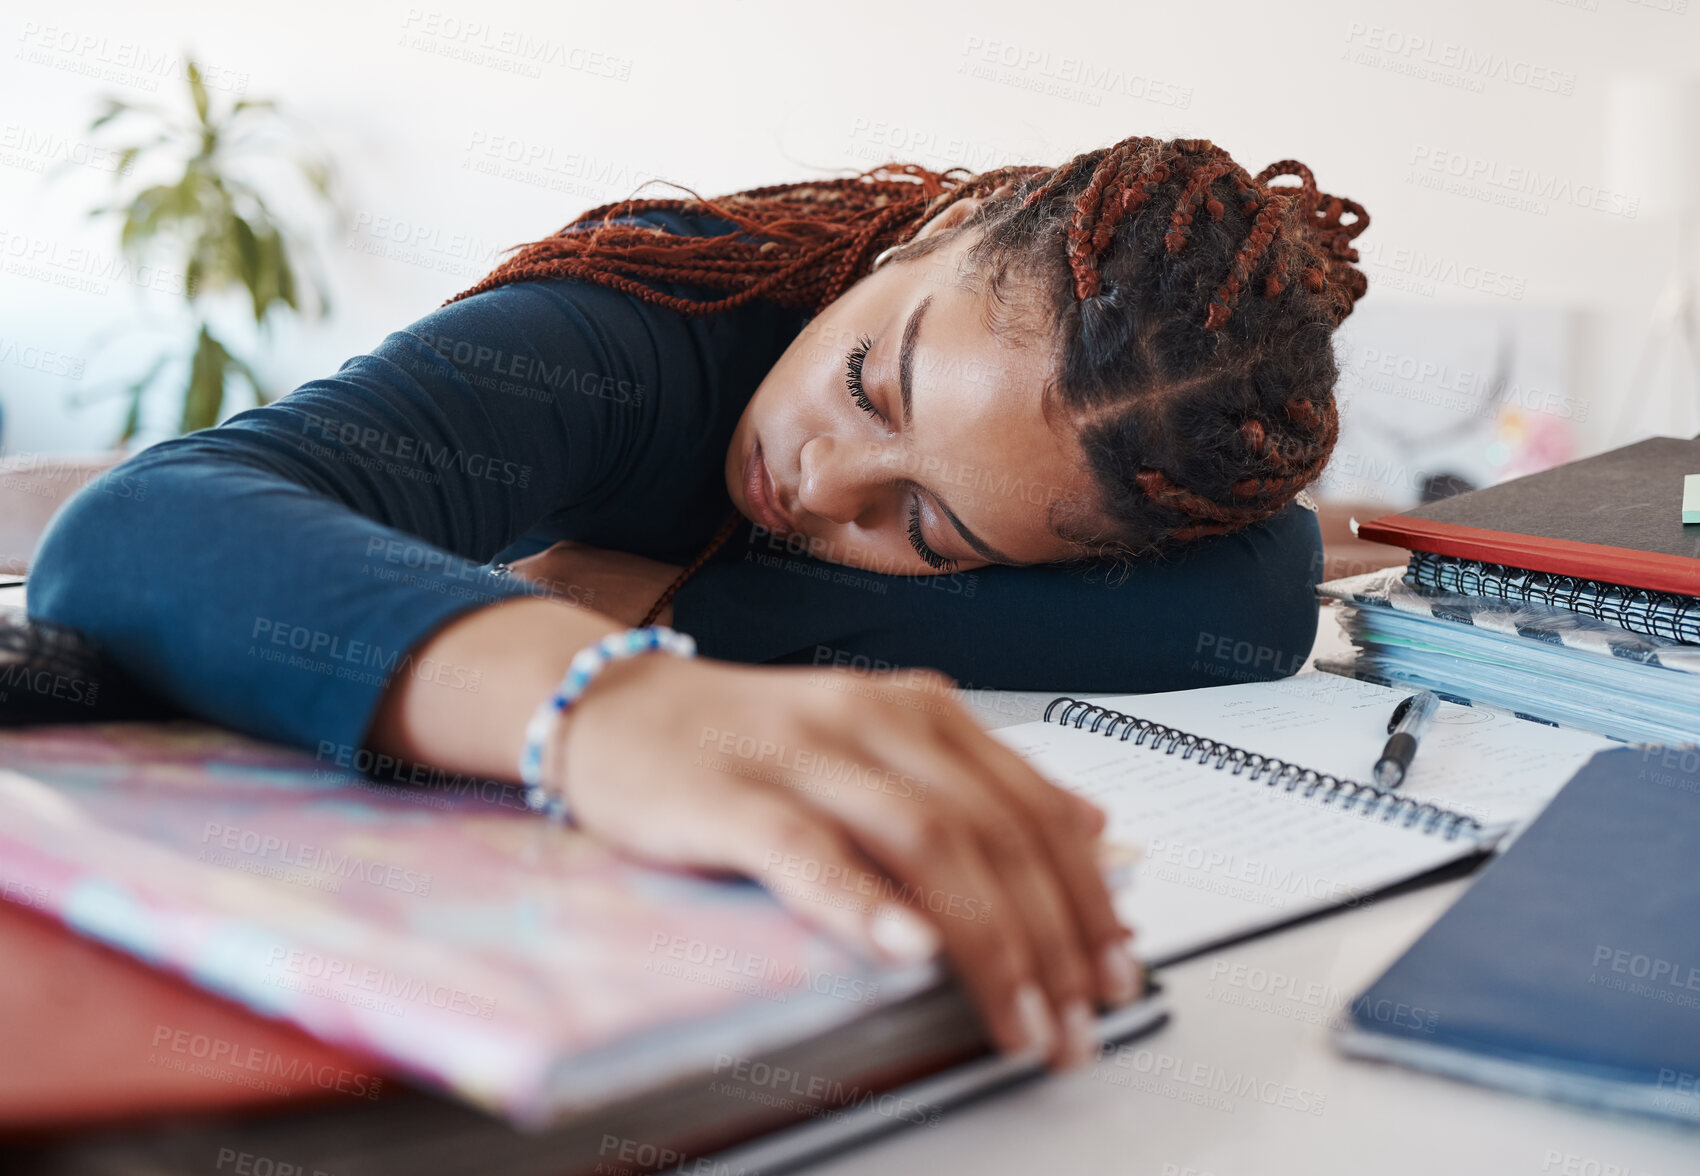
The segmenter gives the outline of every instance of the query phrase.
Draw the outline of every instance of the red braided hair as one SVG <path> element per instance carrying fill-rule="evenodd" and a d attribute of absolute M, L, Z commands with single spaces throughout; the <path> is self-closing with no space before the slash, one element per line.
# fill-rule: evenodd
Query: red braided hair
<path fill-rule="evenodd" d="M 761 187 L 713 199 L 628 199 L 591 209 L 549 237 L 522 246 L 477 284 L 446 301 L 451 302 L 512 282 L 570 277 L 592 281 L 689 316 L 719 313 L 758 298 L 817 312 L 870 270 L 872 261 L 882 250 L 904 242 L 928 220 L 957 199 L 986 192 L 1015 175 L 1043 169 L 1011 168 L 975 175 L 959 168 L 939 173 L 914 164 L 891 163 L 848 178 Z M 615 222 L 655 210 L 704 213 L 729 221 L 737 231 L 717 236 L 682 237 L 656 227 Z M 717 299 L 685 299 L 664 293 L 646 283 L 656 281 L 692 284 L 729 293 Z"/>

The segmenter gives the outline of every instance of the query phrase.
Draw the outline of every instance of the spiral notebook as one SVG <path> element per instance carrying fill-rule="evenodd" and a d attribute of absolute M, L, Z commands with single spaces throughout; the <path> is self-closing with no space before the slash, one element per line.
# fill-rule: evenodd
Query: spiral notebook
<path fill-rule="evenodd" d="M 1415 585 L 1457 594 L 1556 607 L 1605 621 L 1627 630 L 1687 644 L 1700 644 L 1700 597 L 1648 590 L 1594 579 L 1534 571 L 1503 565 L 1419 552 L 1412 553 L 1406 578 Z"/>
<path fill-rule="evenodd" d="M 1356 906 L 1391 888 L 1483 858 L 1511 831 L 1534 817 L 1581 764 L 1610 740 L 1530 723 L 1502 711 L 1443 703 L 1403 787 L 1395 793 L 1364 782 L 1386 737 L 1386 718 L 1408 692 L 1320 673 L 1289 679 L 1156 695 L 1053 700 L 1042 720 L 992 732 L 1053 780 L 1096 801 L 1108 811 L 1107 838 L 1137 847 L 1141 858 L 1117 898 L 1119 914 L 1137 929 L 1142 957 L 1155 966 L 1331 909 Z"/>

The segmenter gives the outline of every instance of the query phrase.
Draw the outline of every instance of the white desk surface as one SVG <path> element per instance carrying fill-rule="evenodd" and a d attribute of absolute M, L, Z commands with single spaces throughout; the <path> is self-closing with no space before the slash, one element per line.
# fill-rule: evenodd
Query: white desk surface
<path fill-rule="evenodd" d="M 1213 952 L 1162 971 L 1173 1014 L 1169 1025 L 1074 1074 L 1037 1081 L 946 1115 L 936 1124 L 913 1127 L 809 1169 L 810 1176 L 891 1176 L 971 1172 L 979 1176 L 1092 1173 L 1140 1176 L 1429 1176 L 1476 1173 L 1509 1176 L 1666 1176 L 1700 1173 L 1700 1130 L 1529 1099 L 1385 1065 L 1347 1059 L 1330 1047 L 1328 1023 L 1462 894 L 1468 879 L 1443 883 Z M 1036 716 L 1049 694 L 969 697 L 981 722 L 998 727 Z M 1324 609 L 1316 653 L 1346 649 L 1332 609 Z"/>
<path fill-rule="evenodd" d="M 1328 1022 L 1459 897 L 1468 881 L 1458 879 L 1213 952 L 1162 971 L 1173 1014 L 1169 1025 L 1073 1074 L 1036 1081 L 811 1167 L 811 1176 L 891 1176 L 972 1172 L 979 1176 L 1092 1173 L 1145 1176 L 1392 1176 L 1475 1173 L 1509 1176 L 1677 1176 L 1700 1173 L 1700 1129 L 1565 1106 L 1343 1057 L 1328 1044 Z M 1036 718 L 1052 695 L 980 692 L 964 698 L 984 725 L 1001 726 Z M 1332 608 L 1324 610 L 1315 654 L 1345 649 Z M 22 605 L 22 590 L 0 588 L 0 604 Z"/>

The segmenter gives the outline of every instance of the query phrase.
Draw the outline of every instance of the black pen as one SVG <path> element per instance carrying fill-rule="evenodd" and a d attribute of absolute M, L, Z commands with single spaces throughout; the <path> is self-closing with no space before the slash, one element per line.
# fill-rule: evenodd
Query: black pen
<path fill-rule="evenodd" d="M 1437 710 L 1440 699 L 1431 691 L 1424 691 L 1400 701 L 1387 725 L 1390 735 L 1372 773 L 1376 784 L 1389 790 L 1396 789 L 1402 784 L 1415 754 L 1420 736 Z"/>

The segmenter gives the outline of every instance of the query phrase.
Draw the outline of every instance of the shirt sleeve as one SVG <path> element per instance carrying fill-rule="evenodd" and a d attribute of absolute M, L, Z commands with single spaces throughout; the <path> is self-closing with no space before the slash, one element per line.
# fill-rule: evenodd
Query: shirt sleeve
<path fill-rule="evenodd" d="M 1301 669 L 1315 641 L 1319 604 L 1314 590 L 1323 567 L 1320 531 L 1314 512 L 1295 504 L 1261 525 L 1198 543 L 1172 559 L 1115 571 L 1100 567 L 988 568 L 942 576 L 890 576 L 829 564 L 801 555 L 758 528 L 747 527 L 680 589 L 675 599 L 675 624 L 691 632 L 706 655 L 744 661 L 836 665 L 867 669 L 925 665 L 946 672 L 966 688 L 1123 693 L 1153 692 L 1283 677 Z"/>
<path fill-rule="evenodd" d="M 480 566 L 552 510 L 605 495 L 656 424 L 656 404 L 622 404 L 549 381 L 564 368 L 605 374 L 612 387 L 688 386 L 703 359 L 674 315 L 654 315 L 632 298 L 586 284 L 549 281 L 505 286 L 441 307 L 326 378 L 311 381 L 275 403 L 238 414 L 221 426 L 151 446 L 82 489 L 56 513 L 31 565 L 29 615 L 77 628 L 129 677 L 192 713 L 257 736 L 307 746 L 358 747 L 391 677 L 406 672 L 474 692 L 482 685 L 475 670 L 420 661 L 411 651 L 456 614 L 531 590 Z"/>

